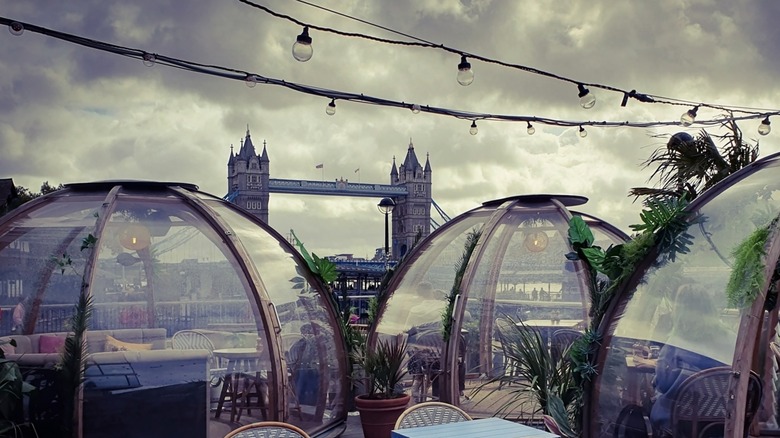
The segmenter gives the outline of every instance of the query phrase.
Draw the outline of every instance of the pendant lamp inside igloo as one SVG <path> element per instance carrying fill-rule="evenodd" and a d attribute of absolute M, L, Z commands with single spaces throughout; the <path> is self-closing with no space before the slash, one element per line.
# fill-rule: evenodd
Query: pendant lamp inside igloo
<path fill-rule="evenodd" d="M 63 430 L 81 429 L 85 437 L 112 436 L 119 427 L 126 436 L 180 436 L 221 437 L 241 425 L 260 420 L 286 421 L 297 425 L 316 437 L 345 421 L 348 386 L 345 355 L 337 319 L 321 284 L 311 273 L 302 258 L 283 237 L 249 213 L 190 184 L 135 181 L 76 183 L 27 203 L 0 218 L 0 341 L 6 356 L 37 389 L 35 401 L 18 405 L 16 415 L 34 426 L 40 436 L 60 436 Z M 74 351 L 85 358 L 83 395 L 75 399 L 76 389 L 67 385 L 68 370 L 79 367 Z M 83 337 L 83 349 L 74 350 L 76 334 Z"/>
<path fill-rule="evenodd" d="M 532 420 L 538 407 L 528 395 L 518 396 L 517 385 L 490 382 L 502 376 L 521 378 L 509 357 L 512 353 L 500 334 L 505 324 L 523 324 L 538 332 L 546 348 L 551 348 L 554 334 L 558 331 L 581 332 L 587 326 L 590 301 L 587 290 L 588 274 L 576 261 L 568 260 L 566 254 L 572 251 L 568 241 L 569 219 L 579 215 L 592 229 L 596 244 L 604 247 L 627 240 L 627 236 L 615 227 L 594 217 L 569 209 L 587 203 L 587 198 L 573 195 L 525 195 L 485 202 L 481 206 L 452 219 L 418 244 L 393 276 L 371 337 L 371 343 L 382 338 L 400 336 L 408 341 L 407 383 L 414 402 L 442 400 L 459 406 L 475 418 L 499 415 Z"/>

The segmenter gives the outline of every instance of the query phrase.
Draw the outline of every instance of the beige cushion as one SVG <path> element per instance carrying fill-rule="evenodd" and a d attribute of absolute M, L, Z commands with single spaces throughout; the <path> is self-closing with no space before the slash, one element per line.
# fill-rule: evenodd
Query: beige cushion
<path fill-rule="evenodd" d="M 109 335 L 106 335 L 106 347 L 105 351 L 109 352 L 112 351 L 135 351 L 152 350 L 153 345 L 150 343 L 134 343 L 121 341 Z"/>

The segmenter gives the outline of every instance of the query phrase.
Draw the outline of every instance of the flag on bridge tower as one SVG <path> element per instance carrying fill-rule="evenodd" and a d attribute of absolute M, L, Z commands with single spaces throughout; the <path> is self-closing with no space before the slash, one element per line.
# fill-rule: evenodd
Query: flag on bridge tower
<path fill-rule="evenodd" d="M 314 167 L 321 170 L 324 166 L 324 164 L 322 163 L 318 164 Z"/>

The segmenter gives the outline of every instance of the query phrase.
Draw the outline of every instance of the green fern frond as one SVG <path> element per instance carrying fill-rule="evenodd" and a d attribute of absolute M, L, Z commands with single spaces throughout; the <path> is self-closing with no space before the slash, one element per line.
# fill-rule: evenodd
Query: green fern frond
<path fill-rule="evenodd" d="M 457 296 L 460 294 L 460 285 L 469 261 L 477 244 L 481 235 L 481 230 L 474 229 L 467 234 L 463 252 L 456 265 L 456 272 L 452 287 L 447 297 L 447 305 L 441 315 L 442 323 L 442 336 L 445 343 L 450 339 L 452 327 L 452 317 Z"/>
<path fill-rule="evenodd" d="M 765 280 L 764 271 L 764 257 L 766 253 L 765 245 L 769 236 L 770 226 L 759 228 L 752 233 L 731 252 L 735 260 L 726 290 L 729 305 L 740 308 L 750 305 L 755 299 L 759 291 L 763 289 Z"/>

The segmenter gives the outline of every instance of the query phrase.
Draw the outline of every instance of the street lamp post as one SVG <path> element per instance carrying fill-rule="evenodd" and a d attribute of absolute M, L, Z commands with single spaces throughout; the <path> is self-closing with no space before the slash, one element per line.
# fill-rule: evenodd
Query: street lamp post
<path fill-rule="evenodd" d="M 395 206 L 395 202 L 390 198 L 383 198 L 377 205 L 378 209 L 385 217 L 385 231 L 384 238 L 385 236 L 384 247 L 384 254 L 385 270 L 389 269 L 388 268 L 389 258 L 389 215 L 393 210 Z"/>

